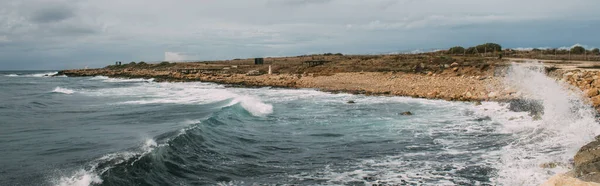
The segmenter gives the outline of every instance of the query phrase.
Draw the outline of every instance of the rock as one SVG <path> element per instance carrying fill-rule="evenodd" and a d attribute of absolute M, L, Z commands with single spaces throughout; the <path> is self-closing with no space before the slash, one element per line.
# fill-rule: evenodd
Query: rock
<path fill-rule="evenodd" d="M 356 101 L 350 100 L 346 103 L 351 104 L 357 103 L 355 102 Z"/>
<path fill-rule="evenodd" d="M 451 64 L 450 67 L 457 67 L 460 65 L 456 62 L 455 62 Z"/>
<path fill-rule="evenodd" d="M 484 80 L 488 78 L 485 76 L 481 76 L 483 77 L 479 77 L 479 80 Z"/>
<path fill-rule="evenodd" d="M 496 92 L 490 92 L 488 95 L 489 98 L 496 98 L 498 96 Z"/>
<path fill-rule="evenodd" d="M 599 92 L 598 88 L 593 88 L 589 89 L 585 91 L 585 95 L 590 98 L 596 96 L 600 95 L 599 94 Z"/>
<path fill-rule="evenodd" d="M 460 69 L 458 67 L 454 67 L 452 70 L 455 72 L 456 72 Z"/>
<path fill-rule="evenodd" d="M 466 98 L 471 98 L 472 97 L 472 93 L 470 92 L 466 92 L 465 94 Z"/>
<path fill-rule="evenodd" d="M 475 104 L 475 106 L 479 106 L 482 105 L 481 101 L 476 101 Z"/>
<path fill-rule="evenodd" d="M 433 72 L 429 72 L 428 71 L 427 76 L 432 76 L 433 74 Z"/>
<path fill-rule="evenodd" d="M 597 106 L 600 105 L 600 95 L 596 96 L 591 98 L 592 104 L 593 106 Z"/>
<path fill-rule="evenodd" d="M 597 136 L 595 140 L 587 144 L 580 148 L 580 150 L 576 154 L 573 160 L 574 162 L 574 169 L 575 177 L 581 179 L 585 181 L 600 181 L 600 136 Z"/>
<path fill-rule="evenodd" d="M 246 75 L 247 76 L 258 76 L 263 74 L 259 71 L 257 70 L 256 70 L 251 70 L 247 72 Z"/>
<path fill-rule="evenodd" d="M 414 114 L 409 111 L 406 112 L 404 112 L 399 115 L 409 116 Z"/>

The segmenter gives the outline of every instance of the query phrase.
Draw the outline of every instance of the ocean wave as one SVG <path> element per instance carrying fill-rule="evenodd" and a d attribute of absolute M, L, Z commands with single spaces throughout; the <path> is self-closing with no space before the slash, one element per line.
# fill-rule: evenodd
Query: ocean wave
<path fill-rule="evenodd" d="M 127 78 L 112 78 L 105 76 L 95 76 L 89 79 L 92 80 L 100 80 L 103 82 L 113 83 L 126 82 L 153 82 L 154 80 L 153 78 L 149 79 L 137 78 L 125 79 Z"/>
<path fill-rule="evenodd" d="M 75 91 L 67 88 L 57 87 L 51 92 L 58 93 L 67 94 L 71 94 L 75 93 Z"/>
<path fill-rule="evenodd" d="M 51 181 L 54 185 L 59 186 L 86 186 L 94 184 L 101 184 L 103 181 L 100 176 L 115 166 L 122 163 L 133 160 L 131 163 L 131 166 L 141 158 L 149 153 L 151 153 L 154 149 L 164 145 L 158 145 L 156 141 L 152 139 L 146 139 L 142 145 L 137 149 L 139 150 L 114 153 L 105 155 L 93 161 L 89 164 L 89 168 L 84 169 L 80 169 L 67 176 L 62 176 L 56 179 Z"/>
<path fill-rule="evenodd" d="M 122 102 L 121 104 L 208 104 L 231 99 L 232 101 L 227 105 L 225 107 L 234 105 L 239 103 L 243 108 L 255 116 L 265 116 L 273 112 L 273 107 L 271 104 L 265 103 L 257 96 L 239 94 L 233 92 L 218 85 L 201 83 L 153 83 L 134 87 L 105 89 L 100 91 L 90 92 L 90 94 L 95 94 L 100 96 L 115 95 L 138 96 L 142 96 L 135 100 Z"/>
<path fill-rule="evenodd" d="M 547 163 L 556 163 L 560 165 L 570 165 L 571 160 L 580 147 L 593 140 L 600 132 L 600 127 L 596 121 L 593 108 L 588 106 L 581 98 L 582 93 L 571 88 L 567 84 L 558 82 L 545 74 L 542 64 L 526 64 L 522 65 L 514 64 L 510 67 L 507 77 L 507 85 L 521 92 L 526 98 L 539 102 L 543 106 L 542 113 L 534 113 L 522 112 L 518 113 L 506 111 L 510 105 L 504 105 L 504 114 L 493 113 L 492 120 L 498 120 L 497 115 L 506 115 L 499 123 L 517 138 L 503 148 L 500 158 L 501 162 L 497 165 L 498 173 L 497 182 L 506 185 L 539 185 L 557 173 L 563 173 L 569 170 L 569 166 L 557 166 L 553 168 L 542 168 L 541 165 Z"/>
<path fill-rule="evenodd" d="M 17 77 L 20 75 L 14 74 L 8 74 L 3 76 L 7 77 Z"/>
<path fill-rule="evenodd" d="M 50 77 L 55 75 L 59 73 L 57 72 L 43 72 L 45 73 L 30 74 L 22 75 L 25 77 Z"/>
<path fill-rule="evenodd" d="M 273 111 L 273 106 L 270 104 L 263 103 L 261 100 L 255 97 L 247 96 L 240 96 L 235 98 L 232 102 L 234 104 L 240 103 L 240 104 L 244 109 L 252 114 L 252 115 L 256 116 L 263 117 L 272 113 Z"/>

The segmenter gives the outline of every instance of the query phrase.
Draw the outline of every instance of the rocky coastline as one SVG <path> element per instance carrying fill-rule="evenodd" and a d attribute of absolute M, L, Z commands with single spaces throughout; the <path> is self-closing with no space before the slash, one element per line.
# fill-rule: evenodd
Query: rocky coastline
<path fill-rule="evenodd" d="M 495 61 L 478 64 L 469 63 L 467 59 L 463 59 L 462 63 L 456 61 L 432 63 L 423 62 L 409 63 L 406 68 L 399 70 L 381 70 L 347 69 L 341 70 L 330 64 L 318 67 L 300 67 L 296 65 L 292 67 L 273 62 L 269 66 L 269 72 L 274 68 L 274 73 L 266 73 L 266 66 L 239 65 L 232 65 L 225 62 L 209 66 L 205 63 L 190 67 L 190 64 L 170 64 L 159 68 L 132 66 L 121 68 L 109 67 L 97 69 L 78 69 L 61 71 L 56 75 L 66 75 L 70 77 L 93 76 L 104 76 L 118 78 L 138 78 L 153 79 L 158 82 L 212 82 L 231 86 L 254 87 L 309 88 L 335 93 L 346 93 L 372 95 L 405 96 L 418 98 L 439 99 L 454 101 L 509 101 L 521 98 L 521 93 L 505 86 L 503 77 L 510 62 L 504 61 Z M 575 155 L 572 171 L 552 177 L 544 185 L 600 185 L 600 136 L 596 140 L 586 145 Z M 549 76 L 578 88 L 583 92 L 582 96 L 596 109 L 600 111 L 600 71 L 594 69 L 570 68 L 561 68 L 550 64 L 546 69 Z M 344 65 L 341 61 L 336 65 Z"/>

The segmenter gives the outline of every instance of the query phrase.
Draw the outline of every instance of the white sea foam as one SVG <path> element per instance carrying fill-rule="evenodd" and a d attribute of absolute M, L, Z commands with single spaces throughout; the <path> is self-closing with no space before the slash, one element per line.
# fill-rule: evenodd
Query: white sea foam
<path fill-rule="evenodd" d="M 263 103 L 262 101 L 255 97 L 247 96 L 239 96 L 235 98 L 233 102 L 239 102 L 243 108 L 255 116 L 265 116 L 272 113 L 273 111 L 273 106 L 270 104 Z"/>
<path fill-rule="evenodd" d="M 20 75 L 14 74 L 7 74 L 9 75 L 5 75 L 5 77 L 17 77 Z"/>
<path fill-rule="evenodd" d="M 57 87 L 51 92 L 58 93 L 67 94 L 71 94 L 75 93 L 75 91 L 67 88 Z"/>
<path fill-rule="evenodd" d="M 48 77 L 58 74 L 58 72 L 46 72 L 42 73 L 32 74 L 23 75 L 23 76 L 28 77 Z"/>
<path fill-rule="evenodd" d="M 106 80 L 110 78 L 106 76 L 95 76 L 89 79 L 92 80 Z"/>
<path fill-rule="evenodd" d="M 581 100 L 581 92 L 573 92 L 574 89 L 563 83 L 558 83 L 553 79 L 546 76 L 540 64 L 530 64 L 520 65 L 514 64 L 510 67 L 507 79 L 507 84 L 516 88 L 529 98 L 541 101 L 544 107 L 544 114 L 538 122 L 527 119 L 519 119 L 502 122 L 505 127 L 510 128 L 516 140 L 505 147 L 501 156 L 501 162 L 498 166 L 498 177 L 496 181 L 503 185 L 539 185 L 555 174 L 567 171 L 571 167 L 565 166 L 559 166 L 555 168 L 543 168 L 539 165 L 546 163 L 557 163 L 561 165 L 570 165 L 570 161 L 581 146 L 593 140 L 596 135 L 600 134 L 600 127 L 594 119 L 594 110 Z"/>
<path fill-rule="evenodd" d="M 81 169 L 76 172 L 71 176 L 67 177 L 63 177 L 58 180 L 56 184 L 58 186 L 88 186 L 94 184 L 101 184 L 103 181 L 97 174 L 92 172 Z"/>
<path fill-rule="evenodd" d="M 104 181 L 98 176 L 101 175 L 110 169 L 115 165 L 120 164 L 132 158 L 137 157 L 131 164 L 132 165 L 145 155 L 151 152 L 158 147 L 164 146 L 164 144 L 157 144 L 156 140 L 150 139 L 146 139 L 137 151 L 128 151 L 108 154 L 101 157 L 91 162 L 90 168 L 77 170 L 69 176 L 64 176 L 57 179 L 53 181 L 54 185 L 59 186 L 87 186 L 95 184 L 100 184 Z M 112 165 L 104 166 L 99 168 L 101 164 L 107 163 L 108 161 Z"/>

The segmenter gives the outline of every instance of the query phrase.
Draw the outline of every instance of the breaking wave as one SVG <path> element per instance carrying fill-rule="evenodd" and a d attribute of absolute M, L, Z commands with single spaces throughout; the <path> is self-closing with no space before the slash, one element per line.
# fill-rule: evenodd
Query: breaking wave
<path fill-rule="evenodd" d="M 531 101 L 540 102 L 543 112 L 522 114 L 521 118 L 525 115 L 531 115 L 530 119 L 523 122 L 507 121 L 503 122 L 504 128 L 509 130 L 517 139 L 504 147 L 499 166 L 497 182 L 506 185 L 539 185 L 555 174 L 567 172 L 570 168 L 571 160 L 580 147 L 593 140 L 596 135 L 600 134 L 600 127 L 594 118 L 595 111 L 582 100 L 581 92 L 574 88 L 569 88 L 570 86 L 546 76 L 543 65 L 538 63 L 514 64 L 510 67 L 506 80 L 507 85 L 521 92 L 525 99 Z M 541 165 L 549 163 L 560 165 L 553 168 L 546 168 Z"/>
<path fill-rule="evenodd" d="M 75 91 L 67 88 L 57 87 L 51 92 L 58 93 L 67 94 L 71 94 L 75 93 Z"/>

